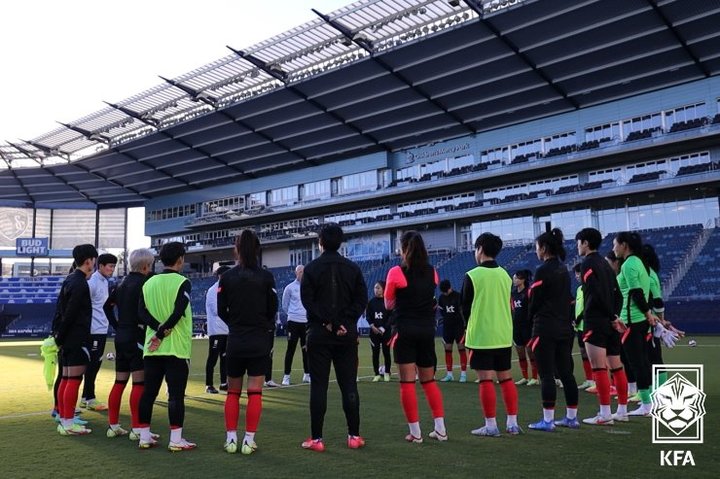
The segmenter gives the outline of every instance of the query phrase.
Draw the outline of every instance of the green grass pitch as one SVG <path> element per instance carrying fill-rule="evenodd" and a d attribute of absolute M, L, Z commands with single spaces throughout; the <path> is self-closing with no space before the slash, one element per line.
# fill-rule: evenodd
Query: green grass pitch
<path fill-rule="evenodd" d="M 720 337 L 698 337 L 698 347 L 680 346 L 664 351 L 666 364 L 705 364 L 706 415 L 704 444 L 682 445 L 652 445 L 650 418 L 632 418 L 630 423 L 608 427 L 590 427 L 546 433 L 529 431 L 525 425 L 541 416 L 539 388 L 519 386 L 519 418 L 526 434 L 513 437 L 481 438 L 470 435 L 470 430 L 483 424 L 474 372 L 469 372 L 469 383 L 441 383 L 450 440 L 444 443 L 407 444 L 403 439 L 407 429 L 400 404 L 397 376 L 389 383 L 372 383 L 369 341 L 363 337 L 360 349 L 361 434 L 367 439 L 366 449 L 348 450 L 344 443 L 346 432 L 337 385 L 331 382 L 325 428 L 326 452 L 320 454 L 300 449 L 300 442 L 309 435 L 308 386 L 298 384 L 302 374 L 298 352 L 295 358 L 292 387 L 264 390 L 264 411 L 256 439 L 260 449 L 253 456 L 229 455 L 221 449 L 225 439 L 223 412 L 224 396 L 204 394 L 204 366 L 208 341 L 194 340 L 191 375 L 187 390 L 185 436 L 199 445 L 197 450 L 172 454 L 163 447 L 142 451 L 126 438 L 109 439 L 105 435 L 107 413 L 84 412 L 94 433 L 83 437 L 59 437 L 50 416 L 51 397 L 43 384 L 38 341 L 0 341 L 0 477 L 124 477 L 161 478 L 208 477 L 224 475 L 248 477 L 393 478 L 471 477 L 475 478 L 654 477 L 716 477 L 720 468 L 720 374 L 715 374 L 720 364 Z M 660 450 L 691 450 L 697 466 L 674 467 L 660 466 Z M 168 438 L 167 412 L 162 394 L 154 409 L 153 430 L 162 434 L 161 445 L 165 446 Z M 105 402 L 114 378 L 113 362 L 104 361 L 96 384 L 100 399 Z M 594 415 L 598 405 L 594 395 L 580 392 L 580 418 Z M 279 383 L 286 343 L 283 337 L 276 340 L 273 377 Z M 432 430 L 432 419 L 420 387 L 417 387 L 424 435 Z M 129 425 L 129 386 L 124 394 L 121 423 Z M 498 423 L 504 425 L 505 415 L 498 387 Z M 564 411 L 563 391 L 558 391 L 558 419 Z M 243 397 L 239 433 L 243 432 L 245 401 Z M 576 378 L 582 378 L 581 364 L 576 355 Z M 444 363 L 439 339 L 437 345 L 439 363 Z M 521 377 L 514 361 L 515 378 Z M 106 351 L 114 350 L 110 340 Z M 438 378 L 445 373 L 441 367 Z"/>

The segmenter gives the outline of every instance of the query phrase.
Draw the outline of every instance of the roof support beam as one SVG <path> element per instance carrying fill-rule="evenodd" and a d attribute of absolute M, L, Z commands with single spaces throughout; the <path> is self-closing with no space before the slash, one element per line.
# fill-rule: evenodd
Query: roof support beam
<path fill-rule="evenodd" d="M 287 74 L 278 68 L 270 66 L 250 54 L 242 51 L 236 50 L 228 46 L 229 49 L 239 56 L 281 81 L 285 82 L 285 88 L 295 94 L 296 96 L 332 117 L 336 121 L 347 126 L 356 132 L 369 140 L 374 144 L 381 147 L 387 151 L 390 151 L 386 146 L 381 144 L 379 140 L 373 136 L 363 131 L 354 124 L 341 116 L 316 100 L 309 97 L 295 86 L 286 84 Z M 309 160 L 312 165 L 318 164 L 313 160 Z"/>
<path fill-rule="evenodd" d="M 502 34 L 489 20 L 485 18 L 483 6 L 476 0 L 463 0 L 467 5 L 479 15 L 479 24 L 483 25 L 489 30 L 519 58 L 523 62 L 532 69 L 537 76 L 560 95 L 564 99 L 575 109 L 579 109 L 579 105 L 577 101 L 571 97 L 558 85 L 541 69 L 524 53 L 507 37 Z"/>
<path fill-rule="evenodd" d="M 254 178 L 254 175 L 249 175 L 241 169 L 235 166 L 229 164 L 219 158 L 213 156 L 207 152 L 201 149 L 196 147 L 185 141 L 175 137 L 166 131 L 158 130 L 157 133 L 167 138 L 180 144 L 184 147 L 189 149 L 195 151 L 206 158 L 222 165 L 228 167 L 249 178 Z M 113 108 L 117 109 L 131 117 L 151 126 L 158 127 L 154 124 L 153 126 L 154 120 L 143 117 L 142 115 L 127 108 L 107 102 L 104 102 Z"/>
<path fill-rule="evenodd" d="M 314 13 L 327 23 L 345 36 L 348 40 L 353 42 L 370 54 L 370 58 L 393 76 L 398 79 L 426 100 L 452 119 L 456 123 L 462 126 L 470 133 L 477 133 L 473 127 L 451 111 L 441 103 L 433 98 L 423 90 L 415 85 L 402 74 L 397 71 L 380 57 L 375 54 L 370 41 L 362 37 L 358 38 L 353 32 L 343 25 L 327 16 L 312 8 Z"/>
<path fill-rule="evenodd" d="M 680 34 L 678 30 L 674 27 L 672 23 L 657 4 L 655 0 L 647 0 L 647 2 L 653 9 L 660 19 L 679 43 L 685 52 L 692 60 L 703 75 L 707 78 L 711 76 L 711 73 L 700 60 L 692 51 L 684 38 Z"/>

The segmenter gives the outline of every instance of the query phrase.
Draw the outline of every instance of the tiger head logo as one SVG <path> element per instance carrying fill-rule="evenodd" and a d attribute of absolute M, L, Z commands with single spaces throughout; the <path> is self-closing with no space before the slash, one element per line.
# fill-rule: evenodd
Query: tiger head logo
<path fill-rule="evenodd" d="M 669 430 L 673 432 L 678 437 L 706 414 L 704 405 L 706 394 L 680 374 L 676 374 L 652 393 L 652 415 Z"/>

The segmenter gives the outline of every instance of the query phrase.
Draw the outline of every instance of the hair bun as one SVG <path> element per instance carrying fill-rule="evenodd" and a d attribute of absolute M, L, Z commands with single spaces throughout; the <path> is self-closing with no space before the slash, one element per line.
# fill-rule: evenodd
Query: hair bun
<path fill-rule="evenodd" d="M 563 242 L 564 240 L 564 236 L 562 232 L 559 228 L 554 228 L 551 230 L 551 234 L 560 242 Z"/>

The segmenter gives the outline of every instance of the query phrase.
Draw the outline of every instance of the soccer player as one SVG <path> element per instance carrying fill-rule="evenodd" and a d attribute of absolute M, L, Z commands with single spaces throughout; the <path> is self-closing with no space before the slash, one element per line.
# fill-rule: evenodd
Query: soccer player
<path fill-rule="evenodd" d="M 470 357 L 471 366 L 476 372 L 480 380 L 479 395 L 485 418 L 485 426 L 471 431 L 472 435 L 491 437 L 501 436 L 496 419 L 496 397 L 494 377 L 499 381 L 507 414 L 506 425 L 506 432 L 514 436 L 523 432 L 517 423 L 518 403 L 518 395 L 516 386 L 512 379 L 511 367 L 513 326 L 510 300 L 511 296 L 512 281 L 508 273 L 494 261 L 502 248 L 502 239 L 491 233 L 483 233 L 475 240 L 475 258 L 478 266 L 466 273 L 462 289 L 462 307 L 464 315 L 468 320 L 467 330 L 465 343 L 471 352 Z"/>
<path fill-rule="evenodd" d="M 218 296 L 217 291 L 219 282 L 222 275 L 231 268 L 228 266 L 221 266 L 214 272 L 218 279 L 208 290 L 206 294 L 206 299 L 207 333 L 209 337 L 208 344 L 209 347 L 205 370 L 206 384 L 206 393 L 213 394 L 218 394 L 219 392 L 214 386 L 214 369 L 219 357 L 220 363 L 220 391 L 228 391 L 226 368 L 226 348 L 228 337 L 228 329 L 226 323 L 219 318 L 218 311 Z"/>
<path fill-rule="evenodd" d="M 311 436 L 301 444 L 303 448 L 319 452 L 324 451 L 323 434 L 324 418 L 327 407 L 327 393 L 331 363 L 333 363 L 341 396 L 348 429 L 347 446 L 352 449 L 362 448 L 366 443 L 360 435 L 360 402 L 357 387 L 358 344 L 357 335 L 357 322 L 367 304 L 367 287 L 360 268 L 353 262 L 340 255 L 338 251 L 343 241 L 343 230 L 335 223 L 325 223 L 319 231 L 319 246 L 322 254 L 305 267 L 301 287 L 301 298 L 308 315 L 308 362 L 311 379 L 310 396 Z"/>
<path fill-rule="evenodd" d="M 534 386 L 539 384 L 537 366 L 534 354 L 528 344 L 530 342 L 532 330 L 532 323 L 529 317 L 528 298 L 529 285 L 533 273 L 526 269 L 517 271 L 512 279 L 514 287 L 512 293 L 513 340 L 518 356 L 520 366 L 523 377 L 514 384 L 521 385 Z M 530 363 L 532 376 L 528 377 L 528 359 Z"/>
<path fill-rule="evenodd" d="M 260 243 L 253 230 L 245 229 L 236 239 L 235 250 L 239 265 L 222 274 L 217 291 L 218 313 L 229 329 L 227 352 L 228 391 L 225 404 L 226 441 L 224 447 L 227 453 L 236 453 L 238 449 L 237 429 L 240 407 L 239 401 L 243 385 L 243 377 L 247 374 L 247 391 L 246 430 L 240 450 L 242 454 L 251 455 L 257 448 L 255 437 L 262 410 L 262 386 L 272 347 L 272 337 L 269 333 L 274 332 L 278 302 L 274 278 L 271 272 L 258 266 Z"/>
<path fill-rule="evenodd" d="M 366 310 L 366 316 L 367 320 L 370 325 L 370 342 L 372 354 L 372 362 L 375 376 L 373 378 L 372 382 L 379 382 L 382 378 L 386 382 L 390 382 L 391 359 L 389 342 L 391 337 L 390 313 L 385 307 L 384 301 L 385 281 L 380 279 L 374 286 L 374 297 L 369 300 Z M 384 357 L 384 375 L 380 374 L 379 358 L 381 349 Z"/>
<path fill-rule="evenodd" d="M 459 380 L 462 384 L 467 381 L 466 371 L 467 367 L 467 355 L 464 342 L 466 324 L 462 313 L 461 298 L 460 293 L 453 290 L 449 280 L 445 279 L 440 282 L 439 287 L 441 294 L 438 300 L 438 304 L 443 320 L 443 343 L 445 351 L 445 356 L 447 375 L 440 381 L 447 382 L 454 380 L 453 371 L 453 344 L 456 342 L 459 354 L 461 370 Z"/>
<path fill-rule="evenodd" d="M 586 389 L 595 386 L 595 382 L 593 379 L 593 373 L 591 364 L 588 357 L 583 337 L 584 335 L 584 303 L 583 290 L 581 278 L 581 264 L 579 263 L 574 266 L 575 279 L 580 283 L 577 288 L 574 305 L 574 322 L 577 340 L 581 355 L 585 377 L 585 381 L 578 386 L 579 389 Z"/>
<path fill-rule="evenodd" d="M 302 303 L 300 295 L 300 286 L 304 269 L 304 265 L 296 265 L 295 272 L 296 279 L 284 288 L 282 298 L 282 307 L 287 315 L 286 331 L 287 329 L 287 347 L 284 364 L 284 375 L 281 384 L 286 386 L 291 384 L 290 376 L 291 372 L 292 364 L 298 341 L 300 342 L 303 367 L 303 373 L 302 383 L 310 383 L 310 378 L 307 361 L 307 350 L 306 346 L 307 326 L 307 313 Z"/>
<path fill-rule="evenodd" d="M 111 317 L 111 322 L 116 332 L 115 341 L 116 358 L 115 363 L 115 382 L 110 392 L 108 402 L 108 421 L 109 425 L 106 435 L 111 438 L 129 435 L 131 440 L 139 441 L 139 405 L 144 389 L 143 345 L 145 341 L 145 324 L 139 316 L 138 306 L 142 288 L 152 268 L 154 256 L 151 250 L 142 248 L 132 251 L 129 257 L 130 272 L 110 295 L 109 303 L 118 307 L 118 317 L 116 321 Z M 130 394 L 131 432 L 121 427 L 119 418 L 122 395 L 130 378 L 132 378 L 132 388 Z M 159 437 L 151 433 L 151 440 L 155 440 Z"/>
<path fill-rule="evenodd" d="M 622 344 L 630 366 L 634 371 L 641 402 L 641 406 L 627 414 L 631 416 L 650 416 L 651 408 L 650 388 L 651 384 L 651 367 L 648 357 L 648 342 L 646 338 L 651 326 L 654 326 L 657 319 L 652 312 L 649 303 L 650 279 L 644 264 L 638 255 L 642 253 L 642 241 L 640 235 L 634 232 L 619 232 L 613 240 L 613 251 L 617 257 L 624 260 L 617 278 L 623 301 L 620 318 L 627 328 L 622 337 Z"/>
<path fill-rule="evenodd" d="M 88 281 L 92 303 L 92 323 L 91 327 L 90 360 L 85 373 L 84 378 L 81 406 L 90 410 L 103 411 L 108 409 L 107 405 L 97 400 L 95 390 L 95 381 L 103 360 L 108 331 L 109 321 L 108 316 L 115 314 L 111 311 L 107 311 L 106 305 L 109 295 L 109 289 L 108 278 L 112 277 L 117 263 L 117 256 L 108 253 L 99 255 L 97 262 L 97 270 L 93 273 Z"/>
<path fill-rule="evenodd" d="M 620 336 L 623 326 L 618 317 L 622 304 L 622 298 L 615 274 L 609 263 L 598 254 L 597 250 L 602 240 L 602 234 L 595 228 L 584 228 L 575 235 L 578 254 L 583 258 L 579 273 L 582 291 L 583 317 L 583 338 L 590 363 L 596 387 L 600 410 L 596 416 L 584 419 L 584 423 L 592 425 L 611 425 L 616 421 L 627 422 L 627 379 L 620 355 L 621 347 Z M 611 411 L 611 388 L 607 370 L 608 364 L 616 386 L 618 398 L 618 407 L 615 415 Z"/>
<path fill-rule="evenodd" d="M 140 433 L 139 447 L 144 450 L 155 445 L 150 428 L 154 403 L 164 378 L 167 385 L 168 395 L 168 412 L 170 427 L 170 438 L 168 449 L 174 452 L 194 449 L 196 444 L 186 440 L 182 435 L 185 411 L 184 400 L 189 371 L 189 360 L 191 356 L 192 328 L 192 315 L 190 303 L 191 283 L 181 272 L 184 264 L 185 248 L 183 244 L 178 242 L 170 242 L 162 245 L 159 255 L 165 269 L 160 273 L 152 276 L 143 285 L 139 302 L 139 314 L 147 326 L 145 337 L 144 356 L 144 371 L 145 387 L 139 405 L 139 425 L 137 429 Z"/>
<path fill-rule="evenodd" d="M 535 242 L 537 258 L 543 262 L 536 271 L 534 281 L 529 291 L 530 301 L 530 316 L 533 322 L 532 339 L 531 346 L 535 354 L 541 380 L 541 394 L 543 410 L 543 419 L 529 425 L 530 429 L 549 432 L 554 431 L 556 425 L 573 428 L 579 428 L 577 417 L 578 393 L 577 384 L 573 374 L 574 366 L 572 356 L 573 341 L 575 336 L 570 315 L 571 296 L 570 291 L 570 277 L 566 267 L 562 262 L 567 257 L 563 244 L 563 235 L 561 229 L 555 228 L 538 236 Z M 566 417 L 556 423 L 554 417 L 555 404 L 557 392 L 555 382 L 556 372 L 562 382 L 566 404 Z"/>
<path fill-rule="evenodd" d="M 92 304 L 87 280 L 93 272 L 98 252 L 92 244 L 77 245 L 73 250 L 73 259 L 77 267 L 64 281 L 58 297 L 56 325 L 54 334 L 56 343 L 60 348 L 63 374 L 58 390 L 58 408 L 60 416 L 60 423 L 57 428 L 58 433 L 64 436 L 89 434 L 92 430 L 74 422 L 75 410 L 80 384 L 90 359 L 89 347 L 92 316 Z"/>
<path fill-rule="evenodd" d="M 434 379 L 436 362 L 435 345 L 435 289 L 439 281 L 436 270 L 428 261 L 428 256 L 422 236 L 417 231 L 407 231 L 400 237 L 401 265 L 389 269 L 386 282 L 385 303 L 387 309 L 392 310 L 396 323 L 396 331 L 391 342 L 394 347 L 394 357 L 399 369 L 402 405 L 409 427 L 409 433 L 405 437 L 406 441 L 413 443 L 423 443 L 420 425 L 415 382 L 419 378 L 434 419 L 434 428 L 428 437 L 440 441 L 447 441 L 448 437 L 444 420 L 443 397 Z"/>

